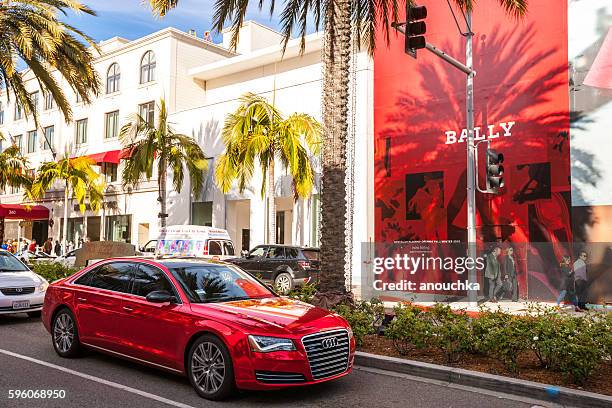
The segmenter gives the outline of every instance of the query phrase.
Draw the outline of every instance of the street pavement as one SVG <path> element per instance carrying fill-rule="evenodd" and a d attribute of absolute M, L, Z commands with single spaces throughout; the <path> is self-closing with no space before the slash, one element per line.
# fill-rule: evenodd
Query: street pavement
<path fill-rule="evenodd" d="M 0 407 L 62 407 L 96 408 L 101 407 L 125 408 L 214 407 L 329 407 L 366 408 L 393 407 L 483 407 L 490 408 L 552 406 L 545 403 L 507 395 L 412 378 L 396 374 L 358 367 L 349 375 L 339 380 L 314 386 L 267 392 L 244 392 L 229 401 L 213 402 L 202 399 L 193 391 L 187 379 L 116 358 L 92 352 L 78 359 L 63 359 L 55 354 L 48 334 L 39 319 L 30 319 L 23 315 L 0 316 Z M 9 399 L 9 390 L 65 390 L 65 399 Z"/>

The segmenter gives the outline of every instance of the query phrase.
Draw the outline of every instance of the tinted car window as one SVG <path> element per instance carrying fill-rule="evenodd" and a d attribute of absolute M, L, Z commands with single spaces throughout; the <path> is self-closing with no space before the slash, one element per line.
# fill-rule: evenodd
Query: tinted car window
<path fill-rule="evenodd" d="M 284 248 L 280 247 L 270 247 L 270 248 L 267 254 L 267 258 L 284 258 Z"/>
<path fill-rule="evenodd" d="M 263 247 L 256 247 L 250 254 L 251 256 L 258 257 L 263 257 L 265 252 L 265 248 Z"/>
<path fill-rule="evenodd" d="M 129 285 L 131 278 L 131 272 L 133 268 L 132 264 L 128 263 L 118 263 L 117 262 L 103 265 L 88 273 L 90 279 L 85 279 L 85 277 L 79 278 L 76 282 L 87 286 L 119 292 L 125 293 L 129 293 Z M 84 281 L 80 282 L 82 278 Z"/>
<path fill-rule="evenodd" d="M 221 245 L 219 242 L 215 241 L 209 241 L 209 255 L 222 255 L 222 252 Z"/>
<path fill-rule="evenodd" d="M 232 242 L 226 241 L 224 241 L 223 244 L 225 255 L 229 255 L 233 256 L 235 254 L 234 249 Z"/>
<path fill-rule="evenodd" d="M 303 250 L 303 252 L 304 256 L 310 260 L 319 260 L 319 251 L 311 250 Z"/>
<path fill-rule="evenodd" d="M 285 254 L 286 258 L 292 259 L 296 259 L 299 257 L 299 253 L 298 249 L 294 248 L 285 248 Z"/>
<path fill-rule="evenodd" d="M 184 265 L 180 266 L 167 266 L 191 302 L 196 303 L 219 302 L 253 299 L 254 298 L 265 298 L 275 296 L 272 292 L 248 274 L 239 269 L 223 265 Z"/>
<path fill-rule="evenodd" d="M 170 282 L 162 271 L 159 269 L 149 265 L 140 265 L 134 269 L 133 273 L 134 275 L 132 290 L 133 295 L 145 297 L 151 292 L 156 291 L 166 291 L 174 294 L 173 288 Z"/>

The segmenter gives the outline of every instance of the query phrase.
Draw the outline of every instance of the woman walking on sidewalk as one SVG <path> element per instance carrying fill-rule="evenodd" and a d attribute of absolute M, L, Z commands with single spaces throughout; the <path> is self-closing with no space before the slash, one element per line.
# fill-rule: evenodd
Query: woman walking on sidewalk
<path fill-rule="evenodd" d="M 560 292 L 557 301 L 557 306 L 560 307 L 560 303 L 564 300 L 567 295 L 569 295 L 572 303 L 574 306 L 576 311 L 582 311 L 578 307 L 578 301 L 576 295 L 575 288 L 575 284 L 574 273 L 570 265 L 571 259 L 568 255 L 564 255 L 560 263 L 561 273 L 561 281 L 559 287 Z"/>

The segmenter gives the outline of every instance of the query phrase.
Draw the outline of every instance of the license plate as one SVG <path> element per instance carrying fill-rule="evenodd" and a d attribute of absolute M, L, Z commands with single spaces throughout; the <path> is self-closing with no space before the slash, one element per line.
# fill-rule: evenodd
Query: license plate
<path fill-rule="evenodd" d="M 14 301 L 12 304 L 12 306 L 14 310 L 19 309 L 26 309 L 30 307 L 30 302 L 29 300 L 26 300 L 22 301 Z"/>

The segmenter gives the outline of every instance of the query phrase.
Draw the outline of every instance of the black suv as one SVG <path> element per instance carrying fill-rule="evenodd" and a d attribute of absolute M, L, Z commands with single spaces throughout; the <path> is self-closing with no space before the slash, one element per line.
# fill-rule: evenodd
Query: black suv
<path fill-rule="evenodd" d="M 227 260 L 265 281 L 273 283 L 277 290 L 282 293 L 286 293 L 295 287 L 318 280 L 319 274 L 319 248 L 307 248 L 294 246 L 278 245 L 259 245 L 253 249 L 244 257 Z"/>

